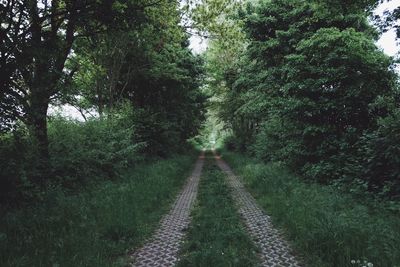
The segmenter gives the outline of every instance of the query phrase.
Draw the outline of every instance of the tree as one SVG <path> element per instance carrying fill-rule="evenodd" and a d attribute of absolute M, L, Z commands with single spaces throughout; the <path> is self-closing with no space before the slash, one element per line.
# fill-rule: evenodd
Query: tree
<path fill-rule="evenodd" d="M 112 2 L 76 1 L 55 1 L 46 1 L 42 4 L 36 1 L 8 1 L 1 4 L 2 28 L 1 54 L 2 70 L 6 68 L 8 81 L 3 82 L 2 93 L 7 98 L 11 97 L 17 101 L 14 105 L 18 107 L 22 112 L 13 112 L 29 126 L 38 144 L 38 148 L 41 161 L 41 168 L 45 170 L 48 160 L 47 115 L 48 106 L 51 99 L 60 89 L 60 85 L 63 79 L 73 74 L 73 70 L 65 70 L 65 63 L 71 51 L 74 42 L 77 37 L 78 29 L 99 11 L 104 8 L 111 8 Z"/>
<path fill-rule="evenodd" d="M 158 5 L 161 1 L 122 1 L 106 0 L 102 1 L 82 0 L 46 0 L 41 2 L 30 0 L 13 0 L 0 3 L 1 27 L 0 65 L 3 76 L 1 80 L 1 109 L 9 115 L 5 119 L 7 124 L 13 118 L 18 118 L 28 125 L 37 142 L 40 159 L 41 178 L 45 176 L 49 156 L 47 130 L 47 112 L 49 103 L 53 97 L 64 89 L 64 82 L 72 77 L 76 70 L 66 68 L 66 63 L 73 53 L 72 49 L 75 42 L 79 37 L 93 36 L 106 30 L 108 24 L 116 28 L 123 25 L 127 18 L 134 22 L 136 13 L 144 12 L 146 8 Z"/>
<path fill-rule="evenodd" d="M 188 37 L 180 23 L 182 12 L 177 1 L 163 1 L 154 6 L 148 8 L 142 13 L 137 15 L 133 21 L 130 17 L 121 18 L 123 27 L 111 30 L 97 36 L 79 40 L 74 47 L 74 57 L 68 62 L 72 66 L 80 66 L 67 89 L 61 97 L 62 101 L 72 104 L 80 110 L 93 107 L 99 112 L 101 117 L 104 111 L 109 117 L 113 115 L 113 107 L 118 107 L 121 102 L 129 101 L 136 115 L 132 123 L 139 127 L 134 140 L 147 143 L 147 153 L 164 155 L 168 151 L 175 150 L 180 147 L 182 142 L 196 133 L 198 127 L 203 117 L 202 107 L 205 97 L 197 90 L 201 81 L 202 63 L 201 58 L 192 54 L 188 47 Z"/>
<path fill-rule="evenodd" d="M 224 80 L 227 90 L 220 105 L 223 117 L 231 126 L 239 148 L 255 154 L 264 160 L 281 161 L 306 177 L 323 182 L 328 182 L 333 179 L 355 180 L 360 178 L 359 173 L 366 168 L 364 156 L 360 156 L 359 151 L 375 150 L 377 141 L 376 136 L 385 131 L 382 126 L 382 122 L 390 121 L 391 109 L 388 105 L 377 104 L 383 99 L 394 99 L 396 87 L 396 76 L 393 71 L 393 60 L 382 53 L 374 43 L 379 34 L 368 22 L 368 16 L 376 5 L 376 1 L 353 1 L 346 3 L 342 1 L 299 1 L 275 0 L 273 1 L 261 1 L 256 4 L 245 7 L 242 18 L 249 42 L 243 55 L 237 56 L 236 69 L 224 70 Z M 372 180 L 377 181 L 377 169 L 375 165 L 373 173 L 363 175 L 370 178 L 372 189 Z M 385 141 L 388 146 L 394 144 L 396 137 Z M 381 159 L 387 156 L 376 150 L 376 157 Z M 368 135 L 372 140 L 370 145 L 365 145 Z M 392 160 L 387 166 L 394 166 L 396 161 Z M 373 182 L 374 186 L 383 186 L 378 182 Z M 396 128 L 393 122 L 389 127 Z M 393 174 L 398 172 L 391 167 Z"/>

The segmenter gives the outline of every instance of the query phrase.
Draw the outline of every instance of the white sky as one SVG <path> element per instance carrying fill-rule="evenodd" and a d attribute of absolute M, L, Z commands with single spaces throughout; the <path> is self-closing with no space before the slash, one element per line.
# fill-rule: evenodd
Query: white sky
<path fill-rule="evenodd" d="M 377 45 L 381 48 L 382 48 L 385 53 L 390 56 L 395 56 L 399 51 L 399 47 L 396 43 L 395 38 L 396 38 L 396 34 L 394 29 L 391 30 L 383 34 L 379 40 L 378 39 Z M 400 6 L 400 0 L 393 0 L 389 2 L 385 2 L 379 6 L 378 7 L 375 12 L 375 14 L 380 15 L 382 15 L 385 10 L 387 10 L 391 11 L 397 7 Z"/>
<path fill-rule="evenodd" d="M 192 35 L 189 40 L 190 42 L 190 47 L 194 53 L 198 54 L 204 52 L 207 48 L 207 40 L 200 37 L 196 35 Z"/>

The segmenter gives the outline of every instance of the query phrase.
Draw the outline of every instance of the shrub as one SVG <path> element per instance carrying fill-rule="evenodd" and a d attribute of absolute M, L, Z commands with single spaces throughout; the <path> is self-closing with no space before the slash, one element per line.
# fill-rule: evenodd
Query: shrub
<path fill-rule="evenodd" d="M 49 137 L 50 143 L 49 147 L 51 158 L 51 165 L 56 179 L 61 181 L 65 185 L 70 186 L 77 182 L 85 182 L 94 178 L 103 178 L 112 179 L 117 175 L 118 171 L 130 164 L 134 163 L 140 158 L 138 151 L 143 145 L 143 143 L 137 143 L 133 140 L 134 128 L 126 115 L 122 114 L 117 114 L 112 118 L 98 119 L 89 121 L 84 123 L 69 121 L 59 117 L 52 118 L 49 124 Z"/>
<path fill-rule="evenodd" d="M 95 119 L 85 122 L 72 121 L 58 116 L 49 118 L 48 129 L 51 176 L 48 186 L 60 186 L 71 188 L 75 188 L 90 181 L 102 179 L 112 179 L 116 178 L 120 170 L 142 159 L 140 151 L 146 144 L 135 140 L 135 126 L 131 109 L 122 109 L 111 116 L 101 119 Z M 1 203 L 15 204 L 21 200 L 39 197 L 45 192 L 30 183 L 31 177 L 37 174 L 37 160 L 35 143 L 26 128 L 20 124 L 14 131 L 0 134 L 0 166 L 1 170 L 0 177 L 0 199 Z"/>
<path fill-rule="evenodd" d="M 359 160 L 358 164 L 362 167 L 360 178 L 368 183 L 368 186 L 371 191 L 376 191 L 378 190 L 386 195 L 400 197 L 400 112 L 400 108 L 392 114 L 379 120 L 379 126 L 377 130 L 371 133 L 365 134 L 359 143 Z"/>

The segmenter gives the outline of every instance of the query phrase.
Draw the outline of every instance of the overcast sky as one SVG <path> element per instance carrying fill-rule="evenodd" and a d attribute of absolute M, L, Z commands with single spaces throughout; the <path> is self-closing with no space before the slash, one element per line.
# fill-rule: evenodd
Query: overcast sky
<path fill-rule="evenodd" d="M 394 29 L 391 30 L 383 34 L 377 43 L 379 47 L 383 49 L 385 53 L 391 56 L 397 55 L 395 54 L 399 52 L 399 46 L 396 45 L 396 39 L 395 41 L 396 34 Z M 385 10 L 392 10 L 399 6 L 400 6 L 400 0 L 393 0 L 389 2 L 386 2 L 380 5 L 375 12 L 375 14 L 380 15 L 382 15 Z"/>

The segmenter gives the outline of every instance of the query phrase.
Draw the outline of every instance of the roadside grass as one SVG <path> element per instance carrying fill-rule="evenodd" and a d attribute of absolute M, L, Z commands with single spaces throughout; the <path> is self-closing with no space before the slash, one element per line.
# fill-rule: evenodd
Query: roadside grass
<path fill-rule="evenodd" d="M 257 265 L 256 249 L 247 234 L 238 214 L 229 189 L 226 184 L 224 175 L 213 162 L 215 159 L 209 159 L 206 163 L 200 183 L 199 190 L 198 202 L 193 212 L 193 218 L 185 244 L 181 254 L 181 259 L 178 266 L 183 267 L 192 266 L 190 267 L 199 266 L 215 267 L 244 266 L 249 267 Z"/>
<path fill-rule="evenodd" d="M 94 266 L 98 267 L 121 266 L 126 266 L 126 255 L 129 250 L 137 247 L 151 234 L 158 223 L 163 213 L 167 211 L 172 201 L 188 176 L 195 161 L 194 156 L 176 156 L 169 159 L 156 162 L 143 164 L 130 169 L 116 182 L 102 182 L 96 185 L 91 185 L 78 195 L 67 195 L 58 189 L 48 193 L 45 202 L 39 205 L 8 213 L 0 219 L 0 266 L 72 266 Z"/>
<path fill-rule="evenodd" d="M 223 158 L 231 165 L 260 204 L 273 219 L 274 223 L 284 229 L 297 252 L 302 254 L 310 266 L 327 267 L 366 266 L 393 267 L 400 266 L 400 219 L 398 215 L 373 205 L 363 204 L 352 196 L 343 194 L 331 187 L 312 183 L 305 183 L 290 173 L 282 166 L 276 163 L 264 164 L 237 153 L 223 152 Z"/>

